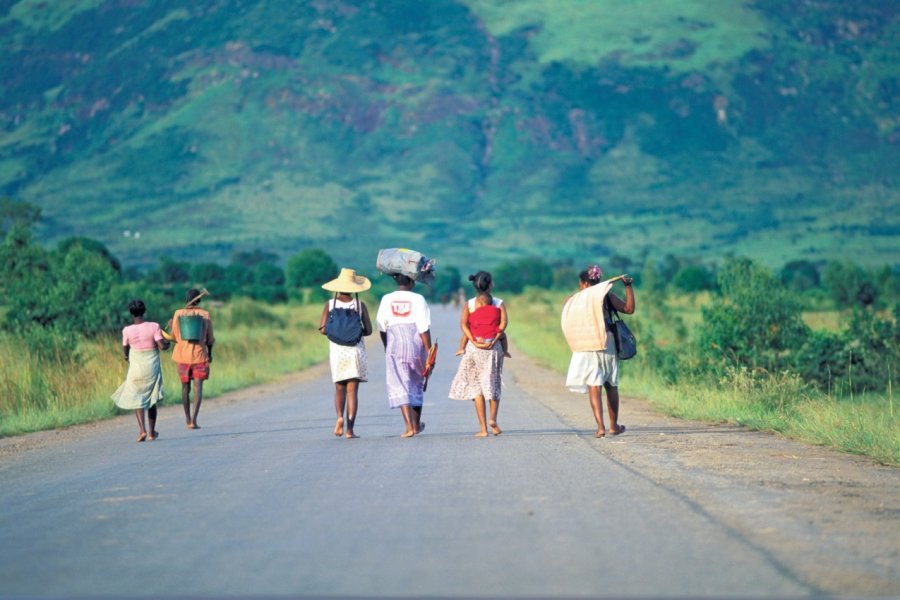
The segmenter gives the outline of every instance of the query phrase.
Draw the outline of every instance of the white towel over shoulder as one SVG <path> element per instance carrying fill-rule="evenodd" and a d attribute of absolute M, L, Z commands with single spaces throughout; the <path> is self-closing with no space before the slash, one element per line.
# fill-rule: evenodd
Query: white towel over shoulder
<path fill-rule="evenodd" d="M 561 327 L 570 349 L 574 352 L 580 352 L 605 350 L 607 345 L 607 336 L 603 313 L 603 301 L 613 285 L 613 280 L 607 280 L 580 291 L 568 299 L 563 309 L 561 319 Z"/>

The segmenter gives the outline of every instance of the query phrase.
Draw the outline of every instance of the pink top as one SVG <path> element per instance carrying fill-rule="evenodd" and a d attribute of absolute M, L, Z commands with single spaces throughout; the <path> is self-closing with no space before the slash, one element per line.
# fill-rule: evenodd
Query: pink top
<path fill-rule="evenodd" d="M 157 348 L 155 341 L 162 341 L 163 339 L 159 324 L 154 322 L 144 322 L 139 324 L 133 324 L 128 326 L 123 329 L 123 346 L 129 346 L 133 349 L 138 350 L 148 350 Z"/>
<path fill-rule="evenodd" d="M 487 340 L 491 340 L 499 334 L 501 319 L 501 309 L 494 305 L 480 307 L 469 313 L 468 322 L 470 331 L 474 337 Z"/>

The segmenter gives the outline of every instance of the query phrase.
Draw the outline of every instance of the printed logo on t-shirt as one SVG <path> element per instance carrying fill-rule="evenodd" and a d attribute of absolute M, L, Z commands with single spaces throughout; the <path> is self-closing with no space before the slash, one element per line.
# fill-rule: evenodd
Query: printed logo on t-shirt
<path fill-rule="evenodd" d="M 394 316 L 399 317 L 404 317 L 410 315 L 412 311 L 412 303 L 409 301 L 393 301 L 391 304 L 391 309 Z"/>

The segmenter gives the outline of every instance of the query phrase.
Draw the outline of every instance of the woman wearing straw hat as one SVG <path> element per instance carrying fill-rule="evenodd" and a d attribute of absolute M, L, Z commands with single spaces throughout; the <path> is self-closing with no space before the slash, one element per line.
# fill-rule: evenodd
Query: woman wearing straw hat
<path fill-rule="evenodd" d="M 358 405 L 358 383 L 367 381 L 367 355 L 363 337 L 371 335 L 372 327 L 366 304 L 359 301 L 358 294 L 371 288 L 371 282 L 365 277 L 356 275 L 355 269 L 342 268 L 338 277 L 324 284 L 321 288 L 335 293 L 334 298 L 326 301 L 322 314 L 319 330 L 323 335 L 327 335 L 326 327 L 332 312 L 338 310 L 351 319 L 358 319 L 361 326 L 361 334 L 356 344 L 336 343 L 329 335 L 329 354 L 332 379 L 335 384 L 334 404 L 337 417 L 333 435 L 339 437 L 343 435 L 348 439 L 359 437 L 354 432 L 354 426 Z"/>
<path fill-rule="evenodd" d="M 408 438 L 420 433 L 425 426 L 421 419 L 429 351 L 432 347 L 430 328 L 430 310 L 424 297 L 412 291 L 416 282 L 407 275 L 397 273 L 392 276 L 397 285 L 397 290 L 382 297 L 376 320 L 385 350 L 388 399 L 391 408 L 400 408 L 407 429 L 400 437 Z"/>

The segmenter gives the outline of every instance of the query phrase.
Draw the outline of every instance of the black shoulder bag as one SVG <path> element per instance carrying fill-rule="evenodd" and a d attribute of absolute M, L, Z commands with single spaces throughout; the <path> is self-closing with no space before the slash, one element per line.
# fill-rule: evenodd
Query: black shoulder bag
<path fill-rule="evenodd" d="M 610 320 L 608 324 L 611 333 L 616 347 L 616 355 L 619 360 L 626 360 L 632 358 L 636 355 L 636 339 L 632 333 L 613 306 L 607 295 L 604 300 Z"/>
<path fill-rule="evenodd" d="M 336 305 L 337 293 L 335 293 L 334 302 L 327 318 L 325 326 L 325 334 L 328 339 L 336 344 L 347 346 L 355 346 L 363 336 L 364 330 L 361 305 L 356 294 L 356 310 L 349 308 L 338 308 Z"/>

